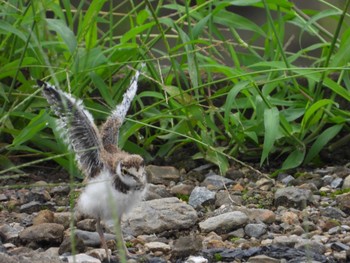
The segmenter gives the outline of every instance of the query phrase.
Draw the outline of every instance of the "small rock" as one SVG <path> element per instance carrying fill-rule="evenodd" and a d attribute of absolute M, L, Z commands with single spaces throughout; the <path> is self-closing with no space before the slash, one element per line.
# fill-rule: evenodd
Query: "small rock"
<path fill-rule="evenodd" d="M 287 211 L 282 214 L 281 219 L 282 222 L 290 225 L 294 225 L 299 224 L 299 219 L 297 214 L 293 212 L 289 211 Z"/>
<path fill-rule="evenodd" d="M 159 251 L 164 252 L 162 253 L 167 254 L 171 249 L 169 245 L 162 242 L 149 242 L 144 245 L 146 249 L 152 252 Z"/>
<path fill-rule="evenodd" d="M 234 181 L 232 180 L 216 174 L 210 173 L 207 175 L 205 179 L 202 183 L 201 185 L 207 187 L 207 188 L 211 187 L 218 190 L 226 188 L 234 183 Z"/>
<path fill-rule="evenodd" d="M 307 240 L 303 239 L 295 245 L 295 248 L 298 249 L 302 249 L 313 252 L 316 254 L 317 254 L 321 255 L 325 253 L 326 249 L 324 245 L 316 241 L 311 240 Z"/>
<path fill-rule="evenodd" d="M 20 210 L 21 213 L 26 213 L 30 214 L 35 212 L 39 212 L 41 209 L 42 205 L 43 204 L 37 201 L 31 201 L 31 202 L 21 205 Z"/>
<path fill-rule="evenodd" d="M 307 204 L 311 203 L 313 200 L 312 192 L 310 190 L 306 189 L 300 189 L 296 187 L 288 187 L 284 188 L 281 188 L 276 191 L 275 196 L 275 205 L 277 206 L 292 207 L 299 209 L 303 209 L 305 208 Z"/>
<path fill-rule="evenodd" d="M 0 194 L 0 202 L 3 202 L 8 200 L 7 196 L 4 194 Z"/>
<path fill-rule="evenodd" d="M 342 189 L 346 189 L 350 188 L 350 175 L 349 175 L 347 176 L 346 176 L 343 182 Z"/>
<path fill-rule="evenodd" d="M 339 209 L 335 207 L 329 207 L 331 206 L 323 208 L 321 206 L 320 211 L 321 215 L 335 219 L 341 220 L 341 219 L 346 217 L 346 214 L 342 211 Z"/>
<path fill-rule="evenodd" d="M 96 231 L 96 221 L 95 219 L 91 219 L 87 218 L 89 219 L 84 219 L 78 222 L 77 223 L 77 228 L 81 229 L 82 230 L 89 231 L 93 232 Z"/>
<path fill-rule="evenodd" d="M 19 236 L 21 240 L 27 243 L 32 242 L 39 243 L 43 242 L 57 245 L 61 243 L 63 239 L 63 235 L 64 227 L 61 225 L 53 223 L 45 223 L 38 225 L 34 225 L 25 229 L 21 232 Z"/>
<path fill-rule="evenodd" d="M 259 179 L 256 183 L 257 188 L 261 190 L 266 191 L 270 190 L 274 184 L 274 180 L 266 178 L 263 178 Z"/>
<path fill-rule="evenodd" d="M 72 240 L 71 236 L 66 236 L 63 241 L 60 245 L 58 252 L 59 255 L 61 255 L 65 253 L 71 253 L 72 251 Z M 85 252 L 86 248 L 86 247 L 82 239 L 75 234 L 74 240 L 75 250 L 76 253 L 80 253 Z"/>
<path fill-rule="evenodd" d="M 188 202 L 192 207 L 197 208 L 201 206 L 204 206 L 208 204 L 213 204 L 215 201 L 215 192 L 213 192 L 209 190 L 205 187 L 198 187 L 198 186 L 194 188 L 189 198 L 189 202 Z"/>
<path fill-rule="evenodd" d="M 65 229 L 67 229 L 70 225 L 72 213 L 70 212 L 61 212 L 57 213 L 54 213 L 54 223 L 60 224 L 64 226 Z"/>
<path fill-rule="evenodd" d="M 149 182 L 155 184 L 162 184 L 168 186 L 170 185 L 170 182 L 178 182 L 180 178 L 180 173 L 175 167 L 167 166 L 161 166 L 149 165 L 146 167 L 146 171 L 149 175 L 151 177 Z"/>
<path fill-rule="evenodd" d="M 106 253 L 105 249 L 101 248 L 95 248 L 97 249 L 93 249 L 86 252 L 87 255 L 90 256 L 91 256 L 100 260 L 103 262 L 104 260 L 108 258 L 108 254 L 107 256 Z"/>
<path fill-rule="evenodd" d="M 279 259 L 277 259 L 263 255 L 260 255 L 256 256 L 250 257 L 248 261 L 246 262 L 249 263 L 279 263 L 282 261 Z"/>
<path fill-rule="evenodd" d="M 98 247 L 102 246 L 101 245 L 100 238 L 97 232 L 91 232 L 77 229 L 74 232 L 77 238 L 82 240 L 85 246 Z M 105 240 L 107 241 L 116 239 L 116 236 L 113 234 L 104 233 Z"/>
<path fill-rule="evenodd" d="M 336 178 L 331 182 L 330 186 L 334 189 L 340 188 L 342 186 L 343 180 L 342 178 Z"/>
<path fill-rule="evenodd" d="M 148 184 L 147 191 L 144 198 L 146 200 L 160 199 L 162 198 L 171 197 L 172 195 L 167 189 L 165 185 L 162 185 Z"/>
<path fill-rule="evenodd" d="M 254 208 L 250 209 L 244 208 L 238 209 L 238 210 L 248 215 L 250 221 L 262 222 L 266 224 L 270 224 L 276 221 L 276 214 L 272 211 L 268 209 L 262 209 Z"/>
<path fill-rule="evenodd" d="M 326 175 L 322 177 L 323 185 L 324 186 L 329 186 L 334 179 L 333 176 L 329 175 Z"/>
<path fill-rule="evenodd" d="M 208 260 L 201 256 L 191 256 L 183 263 L 208 263 Z"/>
<path fill-rule="evenodd" d="M 54 213 L 52 211 L 48 210 L 41 210 L 33 219 L 33 225 L 36 225 L 44 223 L 54 223 Z"/>
<path fill-rule="evenodd" d="M 176 258 L 183 258 L 187 257 L 192 254 L 196 254 L 197 252 L 201 251 L 202 247 L 202 237 L 198 235 L 191 235 L 187 236 L 182 236 L 175 240 L 173 246 L 172 251 L 172 255 Z"/>
<path fill-rule="evenodd" d="M 209 232 L 213 231 L 226 233 L 230 232 L 232 230 L 236 229 L 245 224 L 248 222 L 248 217 L 247 215 L 243 213 L 238 211 L 233 211 L 235 212 L 230 212 L 222 214 L 217 216 L 211 217 L 199 223 L 199 225 L 200 229 L 204 232 Z"/>
<path fill-rule="evenodd" d="M 220 207 L 223 205 L 233 204 L 236 205 L 242 205 L 242 197 L 239 195 L 232 195 L 226 190 L 221 190 L 217 192 L 215 198 L 215 207 Z"/>
<path fill-rule="evenodd" d="M 194 225 L 197 221 L 197 213 L 193 208 L 193 207 L 185 203 L 174 197 L 158 199 L 141 202 L 128 214 L 124 218 L 122 222 L 123 229 L 129 229 L 131 233 L 135 236 L 143 234 L 150 234 L 159 233 L 170 230 L 188 229 Z"/>
<path fill-rule="evenodd" d="M 171 188 L 170 192 L 175 195 L 179 194 L 182 195 L 190 195 L 194 187 L 193 185 L 185 184 L 179 183 L 181 184 L 176 185 Z"/>
<path fill-rule="evenodd" d="M 293 176 L 289 175 L 286 176 L 286 177 L 281 180 L 281 183 L 285 185 L 289 185 L 293 183 L 295 180 L 295 178 Z"/>
<path fill-rule="evenodd" d="M 337 251 L 341 251 L 345 250 L 346 251 L 350 251 L 350 247 L 349 246 L 342 243 L 338 241 L 334 243 L 331 246 L 332 249 Z"/>
<path fill-rule="evenodd" d="M 60 258 L 67 260 L 64 262 L 73 263 L 100 263 L 102 262 L 98 259 L 93 257 L 86 254 L 78 254 L 74 256 L 65 256 Z"/>
<path fill-rule="evenodd" d="M 333 235 L 341 232 L 341 227 L 340 226 L 337 226 L 333 227 L 328 230 L 328 234 Z"/>
<path fill-rule="evenodd" d="M 339 207 L 342 211 L 346 213 L 350 213 L 350 193 L 346 193 L 336 196 L 336 201 Z"/>
<path fill-rule="evenodd" d="M 247 224 L 244 229 L 246 234 L 250 237 L 253 237 L 258 238 L 265 234 L 267 230 L 267 226 L 265 224 L 261 224 L 262 223 L 258 224 Z"/>
<path fill-rule="evenodd" d="M 217 234 L 214 232 L 210 232 L 203 240 L 202 244 L 204 249 L 219 248 L 223 248 L 225 247 L 225 243 L 223 242 L 222 237 Z"/>
<path fill-rule="evenodd" d="M 19 236 L 19 233 L 24 230 L 24 227 L 22 226 L 18 223 L 12 223 L 10 224 L 5 224 L 0 226 L 0 236 L 3 241 L 12 243 L 16 243 Z"/>

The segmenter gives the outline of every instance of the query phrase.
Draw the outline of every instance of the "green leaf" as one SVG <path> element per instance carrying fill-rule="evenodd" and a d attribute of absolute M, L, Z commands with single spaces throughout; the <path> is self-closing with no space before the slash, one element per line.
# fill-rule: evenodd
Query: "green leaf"
<path fill-rule="evenodd" d="M 305 158 L 304 163 L 307 163 L 311 161 L 315 156 L 319 154 L 319 153 L 329 141 L 333 139 L 342 129 L 344 125 L 335 125 L 333 126 L 328 128 L 321 133 L 317 138 L 313 144 Z"/>
<path fill-rule="evenodd" d="M 77 47 L 77 42 L 76 38 L 74 34 L 71 30 L 62 20 L 54 19 L 46 19 L 47 24 L 49 29 L 56 32 L 62 38 L 71 54 L 74 52 Z"/>
<path fill-rule="evenodd" d="M 282 170 L 286 170 L 294 168 L 302 164 L 305 154 L 305 150 L 304 150 L 297 149 L 292 152 L 291 152 L 287 158 L 283 163 L 282 166 Z"/>
<path fill-rule="evenodd" d="M 264 139 L 263 150 L 260 162 L 261 166 L 265 160 L 268 156 L 271 151 L 278 136 L 279 132 L 279 113 L 278 108 L 274 107 L 270 109 L 265 109 L 264 114 L 264 124 L 265 132 Z"/>
<path fill-rule="evenodd" d="M 139 26 L 134 27 L 127 32 L 121 37 L 120 41 L 121 43 L 125 43 L 129 41 L 129 40 L 138 37 L 136 36 L 148 29 L 153 27 L 155 24 L 155 22 L 153 21 Z"/>
<path fill-rule="evenodd" d="M 109 88 L 105 83 L 101 77 L 94 72 L 93 71 L 90 75 L 91 78 L 95 86 L 96 86 L 103 98 L 111 108 L 115 106 L 115 104 L 111 95 L 109 91 Z"/>
<path fill-rule="evenodd" d="M 163 86 L 163 89 L 172 97 L 177 100 L 180 104 L 185 105 L 189 104 L 193 101 L 191 96 L 188 94 L 184 92 L 179 88 L 175 86 L 165 85 L 167 86 Z"/>
<path fill-rule="evenodd" d="M 315 116 L 315 115 L 315 113 L 319 110 L 323 108 L 327 105 L 332 104 L 335 102 L 329 99 L 322 99 L 311 105 L 306 111 L 303 118 L 301 125 L 303 129 L 306 129 L 313 124 L 313 123 L 318 120 L 314 120 L 315 117 L 317 118 L 321 118 L 319 116 Z"/>
<path fill-rule="evenodd" d="M 91 1 L 91 2 L 88 9 L 84 15 L 80 33 L 79 36 L 79 42 L 84 38 L 86 43 L 85 43 L 87 48 L 89 49 L 95 47 L 97 40 L 97 18 L 106 0 L 97 0 L 99 1 L 94 0 L 96 1 Z"/>
<path fill-rule="evenodd" d="M 39 114 L 30 121 L 27 126 L 23 128 L 19 134 L 15 137 L 12 143 L 13 146 L 15 147 L 22 144 L 27 141 L 31 139 L 33 137 L 40 131 L 44 129 L 47 125 L 48 119 L 48 115 L 45 110 L 41 110 Z"/>
<path fill-rule="evenodd" d="M 136 20 L 136 21 L 138 25 L 140 25 L 144 24 L 144 23 L 149 17 L 149 11 L 146 9 L 141 10 L 137 15 Z"/>

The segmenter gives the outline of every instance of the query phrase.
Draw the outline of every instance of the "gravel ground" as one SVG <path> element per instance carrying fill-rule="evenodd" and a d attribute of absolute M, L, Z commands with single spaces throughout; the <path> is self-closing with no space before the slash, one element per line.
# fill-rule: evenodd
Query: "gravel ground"
<path fill-rule="evenodd" d="M 169 166 L 159 166 L 151 165 L 147 167 L 151 180 L 145 200 L 124 217 L 122 224 L 125 239 L 130 251 L 136 256 L 126 262 L 191 262 L 195 263 L 210 262 L 350 262 L 350 191 L 350 169 L 343 166 L 311 169 L 288 174 L 280 174 L 273 179 L 244 167 L 232 167 L 223 178 L 218 175 L 214 167 L 208 164 L 192 169 L 179 169 Z M 68 177 L 63 173 L 45 171 L 31 174 L 27 177 L 2 180 L 7 187 L 0 191 L 0 262 L 107 262 L 105 252 L 100 246 L 94 220 L 87 218 L 74 218 L 69 202 L 80 193 L 76 189 L 72 192 Z M 107 242 L 112 254 L 111 262 L 124 262 L 119 260 L 113 227 L 106 225 L 105 229 Z M 72 254 L 72 239 L 74 243 L 74 258 Z"/>

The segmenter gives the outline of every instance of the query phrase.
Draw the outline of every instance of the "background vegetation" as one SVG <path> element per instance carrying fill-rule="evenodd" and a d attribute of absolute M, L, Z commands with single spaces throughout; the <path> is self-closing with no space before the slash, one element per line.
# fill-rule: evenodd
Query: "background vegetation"
<path fill-rule="evenodd" d="M 278 168 L 289 169 L 313 162 L 320 162 L 319 153 L 324 150 L 332 151 L 346 143 L 349 130 L 350 80 L 349 76 L 350 36 L 348 8 L 350 1 L 339 1 L 338 6 L 329 0 L 313 0 L 309 9 L 287 0 L 268 0 L 154 1 L 77 1 L 76 5 L 67 0 L 57 1 L 46 0 L 34 1 L 11 0 L 0 2 L 0 155 L 1 174 L 20 171 L 26 166 L 35 167 L 36 163 L 53 160 L 75 174 L 72 158 L 54 128 L 55 118 L 35 84 L 35 79 L 46 80 L 82 99 L 99 124 L 119 101 L 136 68 L 145 62 L 139 91 L 128 120 L 122 128 L 120 146 L 128 151 L 139 153 L 149 161 L 177 154 L 179 149 L 186 149 L 194 159 L 204 159 L 217 165 L 223 175 L 233 161 L 256 162 L 261 165 L 277 163 Z"/>

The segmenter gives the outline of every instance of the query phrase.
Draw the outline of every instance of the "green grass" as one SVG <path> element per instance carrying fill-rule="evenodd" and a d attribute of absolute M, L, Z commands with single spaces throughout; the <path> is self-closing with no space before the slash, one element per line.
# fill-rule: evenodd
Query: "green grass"
<path fill-rule="evenodd" d="M 140 153 L 147 161 L 175 154 L 177 150 L 189 144 L 195 144 L 197 151 L 192 153 L 194 159 L 204 159 L 217 165 L 223 175 L 231 163 L 252 160 L 264 165 L 278 161 L 280 169 L 286 170 L 314 162 L 322 150 L 341 146 L 349 140 L 337 141 L 348 132 L 350 112 L 346 105 L 350 102 L 349 53 L 350 36 L 348 8 L 350 1 L 339 1 L 338 7 L 326 0 L 316 0 L 313 8 L 303 9 L 286 0 L 276 1 L 263 0 L 209 1 L 198 0 L 191 7 L 188 1 L 139 1 L 80 1 L 78 6 L 71 5 L 69 1 L 34 1 L 13 0 L 0 2 L 0 156 L 1 174 L 21 172 L 25 167 L 52 159 L 73 174 L 78 174 L 70 155 L 55 129 L 55 120 L 33 79 L 44 79 L 82 99 L 97 121 L 102 122 L 119 101 L 135 69 L 146 63 L 139 92 L 128 120 L 122 129 L 120 144 L 127 151 Z M 238 14 L 237 11 L 249 8 L 264 18 L 262 23 Z M 294 38 L 297 49 L 290 49 L 289 44 Z M 306 41 L 312 35 L 313 42 Z"/>

